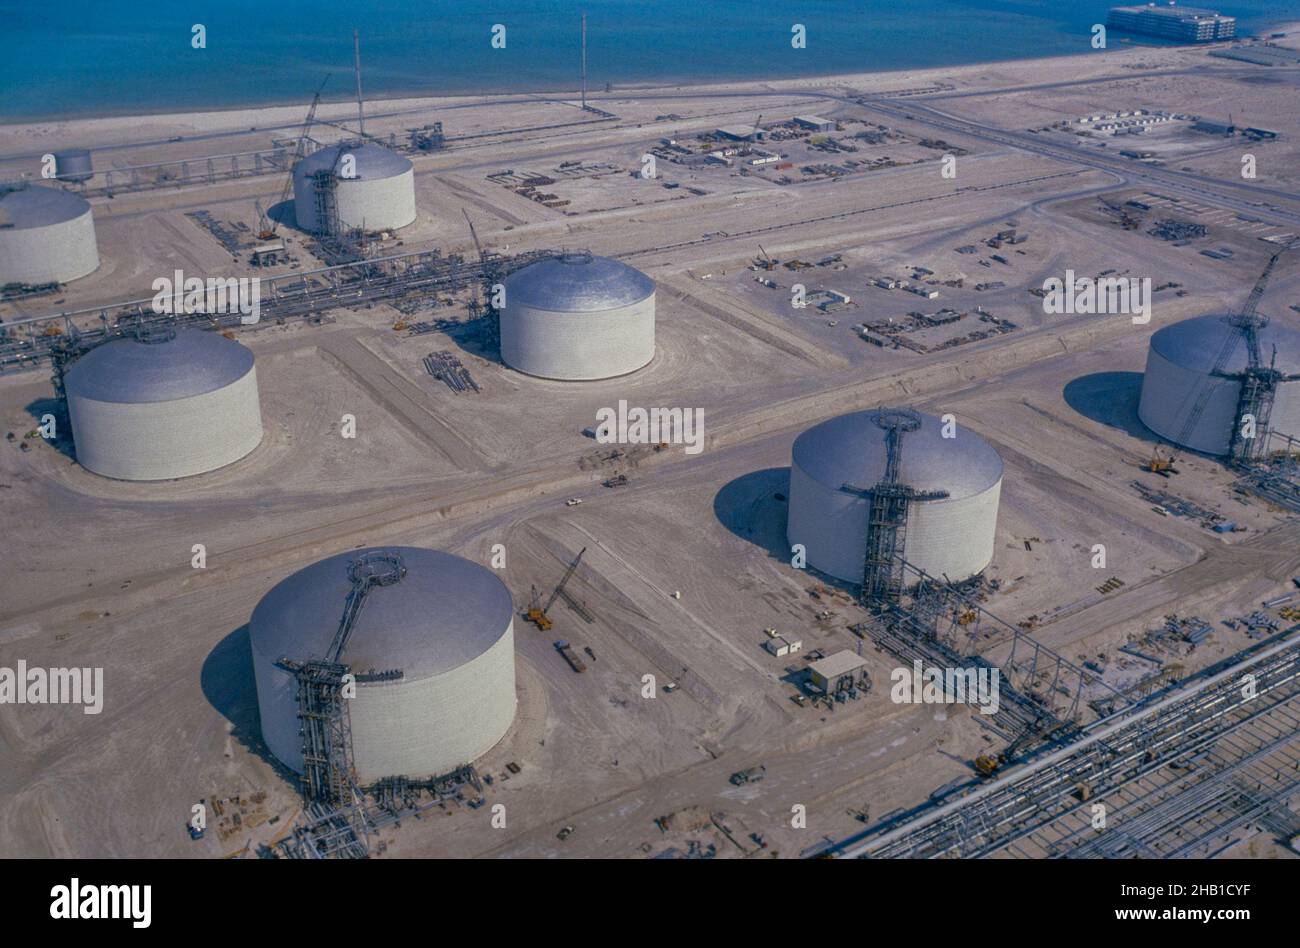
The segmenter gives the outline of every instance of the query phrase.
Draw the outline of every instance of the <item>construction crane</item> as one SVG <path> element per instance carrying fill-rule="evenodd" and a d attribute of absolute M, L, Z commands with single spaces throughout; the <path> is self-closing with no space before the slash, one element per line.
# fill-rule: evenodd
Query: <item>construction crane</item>
<path fill-rule="evenodd" d="M 553 627 L 553 622 L 548 613 L 562 593 L 565 587 L 576 570 L 585 553 L 585 546 L 570 564 L 557 585 L 546 602 L 545 606 L 541 606 L 536 586 L 532 586 L 532 591 L 529 608 L 525 614 L 525 618 L 537 625 L 540 630 L 547 631 Z"/>
<path fill-rule="evenodd" d="M 1169 449 L 1167 454 L 1161 454 L 1162 443 L 1157 443 L 1154 448 L 1150 459 L 1143 465 L 1143 469 L 1167 478 L 1170 474 L 1178 474 L 1179 472 L 1173 465 L 1176 458 L 1174 449 Z"/>
<path fill-rule="evenodd" d="M 288 200 L 293 184 L 293 169 L 305 156 L 306 144 L 310 130 L 314 123 L 322 92 L 331 74 L 327 74 L 314 96 L 297 140 L 293 157 L 277 203 L 282 205 Z M 259 229 L 257 235 L 260 240 L 270 240 L 276 237 L 279 223 L 271 219 L 264 211 L 259 200 L 255 204 L 259 217 Z"/>
<path fill-rule="evenodd" d="M 1044 742 L 1048 741 L 1052 735 L 1070 726 L 1072 722 L 1062 721 L 1044 730 L 1040 730 L 1041 720 L 1022 731 L 1005 749 L 995 754 L 978 755 L 973 762 L 974 769 L 983 777 L 991 777 L 1002 767 L 1013 761 L 1031 740 L 1038 739 Z"/>
<path fill-rule="evenodd" d="M 760 113 L 755 121 L 753 131 L 751 135 L 755 141 L 759 140 L 759 135 L 761 128 L 762 114 Z"/>
<path fill-rule="evenodd" d="M 773 270 L 776 266 L 776 261 L 771 258 L 762 247 L 759 243 L 758 248 L 760 252 L 760 265 L 766 270 Z"/>
<path fill-rule="evenodd" d="M 1234 415 L 1229 452 L 1231 463 L 1243 463 L 1252 460 L 1257 453 L 1255 445 L 1263 444 L 1266 438 L 1268 421 L 1279 376 L 1272 363 L 1266 369 L 1262 364 L 1257 332 L 1269 321 L 1255 312 L 1281 255 L 1295 246 L 1294 241 L 1272 255 L 1239 312 L 1230 318 L 1232 330 L 1225 339 L 1209 373 L 1213 377 L 1238 380 L 1241 387 L 1237 410 Z M 1174 441 L 1178 445 L 1186 445 L 1218 386 L 1210 383 L 1202 387 Z M 1244 373 L 1232 374 L 1224 372 L 1240 342 L 1245 342 L 1247 349 L 1247 366 Z M 1177 461 L 1177 448 L 1173 448 L 1168 459 L 1161 459 L 1154 455 L 1147 468 L 1156 473 L 1174 473 L 1172 465 Z M 1243 420 L 1248 414 L 1254 421 L 1254 438 L 1243 437 Z"/>

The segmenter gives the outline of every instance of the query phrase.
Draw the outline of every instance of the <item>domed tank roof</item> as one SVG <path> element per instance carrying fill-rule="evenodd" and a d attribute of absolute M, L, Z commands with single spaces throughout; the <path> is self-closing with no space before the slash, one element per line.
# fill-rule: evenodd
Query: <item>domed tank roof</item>
<path fill-rule="evenodd" d="M 363 144 L 353 143 L 343 143 L 321 148 L 295 165 L 295 173 L 308 174 L 335 168 L 341 154 L 352 154 L 355 158 L 356 179 L 379 179 L 395 177 L 413 169 L 412 161 L 382 146 L 368 142 Z"/>
<path fill-rule="evenodd" d="M 347 552 L 321 560 L 283 579 L 262 598 L 251 616 L 250 630 L 254 647 L 272 662 L 285 657 L 297 661 L 324 658 L 338 629 L 351 584 L 349 565 L 364 553 L 397 552 L 406 570 L 404 577 L 393 585 L 372 587 L 340 658 L 357 672 L 403 670 L 405 679 L 430 677 L 453 670 L 483 654 L 503 636 L 514 615 L 513 601 L 504 583 L 488 568 L 446 552 L 410 547 L 385 547 Z"/>
<path fill-rule="evenodd" d="M 179 329 L 173 334 L 144 341 L 134 337 L 124 337 L 91 349 L 66 371 L 65 384 L 68 394 L 104 402 L 131 403 L 152 403 L 192 397 L 218 390 L 245 376 L 254 367 L 253 353 L 246 347 L 217 333 L 192 329 Z"/>
<path fill-rule="evenodd" d="M 1003 472 L 1002 461 L 994 448 L 976 434 L 958 426 L 956 438 L 942 438 L 942 420 L 928 414 L 916 413 L 920 419 L 920 429 L 902 434 L 902 460 L 899 481 L 920 491 L 945 490 L 953 501 L 980 494 L 998 482 Z M 841 415 L 808 429 L 794 441 L 793 460 L 806 474 L 828 488 L 839 491 L 846 483 L 869 489 L 884 478 L 886 466 L 886 431 L 876 423 L 877 410 Z"/>
<path fill-rule="evenodd" d="M 537 309 L 558 312 L 591 312 L 623 307 L 645 300 L 655 292 L 655 283 L 649 276 L 617 260 L 585 253 L 571 253 L 539 260 L 513 273 L 506 278 L 506 306 L 511 307 L 520 304 Z"/>
<path fill-rule="evenodd" d="M 1248 355 L 1244 337 L 1231 322 L 1231 315 L 1210 314 L 1183 320 L 1162 328 L 1151 336 L 1150 348 L 1168 361 L 1195 371 L 1208 373 L 1212 368 L 1229 334 L 1238 333 L 1238 340 L 1223 370 L 1227 375 L 1243 372 L 1248 366 Z M 1286 375 L 1300 374 L 1300 330 L 1273 317 L 1258 332 L 1261 357 L 1266 365 L 1273 357 L 1273 345 L 1277 345 L 1276 368 Z"/>
<path fill-rule="evenodd" d="M 91 206 L 83 197 L 61 189 L 34 185 L 25 185 L 12 189 L 6 189 L 0 185 L 0 227 L 12 227 L 16 229 L 43 227 L 71 220 L 90 212 Z"/>

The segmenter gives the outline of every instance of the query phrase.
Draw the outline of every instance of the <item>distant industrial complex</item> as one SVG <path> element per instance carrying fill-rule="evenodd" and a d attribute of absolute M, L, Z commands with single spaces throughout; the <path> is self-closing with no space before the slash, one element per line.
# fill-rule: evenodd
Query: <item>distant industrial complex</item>
<path fill-rule="evenodd" d="M 1153 4 L 1113 7 L 1109 13 L 1108 24 L 1116 29 L 1186 43 L 1201 43 L 1232 39 L 1236 34 L 1236 19 L 1211 10 L 1177 5 L 1172 0 L 1166 5 Z"/>
<path fill-rule="evenodd" d="M 0 163 L 0 487 L 7 523 L 0 549 L 0 665 L 103 670 L 103 714 L 0 700 L 0 850 L 25 856 L 836 858 L 1300 856 L 1300 135 L 1294 33 L 1207 51 L 1195 44 L 1235 39 L 1235 19 L 1202 9 L 1151 5 L 1111 9 L 1110 27 L 1187 44 L 1115 49 L 1076 59 L 798 81 L 588 92 L 559 94 L 367 103 L 355 34 L 356 101 L 329 103 L 311 76 L 295 110 L 152 117 L 150 127 L 71 121 L 9 131 Z M 1110 808 L 1100 829 L 1083 804 Z"/>

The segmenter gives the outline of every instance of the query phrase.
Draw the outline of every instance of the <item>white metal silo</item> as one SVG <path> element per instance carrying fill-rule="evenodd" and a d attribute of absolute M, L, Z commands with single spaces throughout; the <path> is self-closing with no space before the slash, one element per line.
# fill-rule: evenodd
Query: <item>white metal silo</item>
<path fill-rule="evenodd" d="M 215 332 L 183 329 L 150 336 L 126 337 L 93 348 L 65 371 L 64 382 L 77 460 L 84 468 L 109 478 L 148 481 L 171 479 L 204 473 L 229 465 L 249 454 L 261 442 L 263 431 L 253 354 L 246 347 Z"/>
<path fill-rule="evenodd" d="M 249 629 L 263 738 L 276 758 L 297 772 L 303 765 L 295 674 L 278 663 L 320 660 L 330 652 L 353 585 L 350 568 L 360 558 L 376 554 L 396 554 L 405 570 L 399 582 L 370 590 L 337 658 L 357 676 L 356 693 L 347 703 L 357 775 L 363 786 L 389 776 L 436 776 L 473 762 L 500 741 L 513 722 L 516 706 L 512 599 L 503 582 L 488 568 L 445 552 L 407 546 L 346 552 L 314 563 L 284 579 L 265 595 L 252 613 Z"/>
<path fill-rule="evenodd" d="M 1003 465 L 995 449 L 976 434 L 958 424 L 953 438 L 944 438 L 942 421 L 919 412 L 920 427 L 903 435 L 898 482 L 921 492 L 947 492 L 943 499 L 913 501 L 908 508 L 903 555 L 908 562 L 934 576 L 961 582 L 987 568 L 993 556 Z M 795 440 L 792 451 L 787 533 L 789 542 L 805 546 L 810 567 L 848 582 L 861 583 L 864 575 L 871 501 L 863 492 L 884 480 L 888 456 L 885 430 L 878 424 L 874 410 L 841 415 L 808 429 Z"/>
<path fill-rule="evenodd" d="M 1184 320 L 1160 329 L 1151 336 L 1138 410 L 1140 420 L 1161 438 L 1184 447 L 1214 455 L 1228 454 L 1241 396 L 1242 375 L 1250 364 L 1246 340 L 1234 317 L 1212 314 Z M 1256 330 L 1262 366 L 1272 365 L 1282 376 L 1275 393 L 1268 426 L 1270 431 L 1300 437 L 1300 331 L 1275 319 L 1267 321 Z M 1214 369 L 1222 354 L 1225 358 L 1215 374 Z"/>
<path fill-rule="evenodd" d="M 530 375 L 559 380 L 590 380 L 616 377 L 642 368 L 653 359 L 655 351 L 655 283 L 649 276 L 618 261 L 584 252 L 543 258 L 511 274 L 505 279 L 505 304 L 500 314 L 500 340 L 502 360 L 509 366 Z"/>
<path fill-rule="evenodd" d="M 320 149 L 297 163 L 293 172 L 295 218 L 300 229 L 314 233 L 361 228 L 370 231 L 402 228 L 416 219 L 413 164 L 406 158 L 375 143 L 339 143 Z"/>
<path fill-rule="evenodd" d="M 59 188 L 27 184 L 0 186 L 0 285 L 12 283 L 36 285 L 54 282 L 65 283 L 91 273 L 99 267 L 99 259 L 91 205 L 82 197 Z"/>

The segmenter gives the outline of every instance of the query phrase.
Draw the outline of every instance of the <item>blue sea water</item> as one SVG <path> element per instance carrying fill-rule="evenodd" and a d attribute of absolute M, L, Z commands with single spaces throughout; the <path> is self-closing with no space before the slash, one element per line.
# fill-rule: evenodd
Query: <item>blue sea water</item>
<path fill-rule="evenodd" d="M 622 0 L 211 0 L 203 4 L 181 0 L 61 0 L 56 4 L 0 2 L 0 121 L 306 102 L 327 73 L 333 73 L 324 98 L 342 99 L 352 95 L 352 28 L 361 30 L 366 98 L 390 98 L 398 95 L 575 89 L 578 75 L 580 10 L 588 13 L 588 86 L 778 78 L 962 64 L 1086 52 L 1092 23 L 1104 22 L 1111 0 Z M 1240 32 L 1259 32 L 1278 22 L 1300 19 L 1300 0 L 1202 0 L 1201 4 L 1238 17 Z M 789 40 L 794 22 L 807 28 L 807 49 L 793 49 Z M 207 49 L 191 48 L 192 25 L 206 26 Z M 506 25 L 506 49 L 491 48 L 492 26 Z"/>

